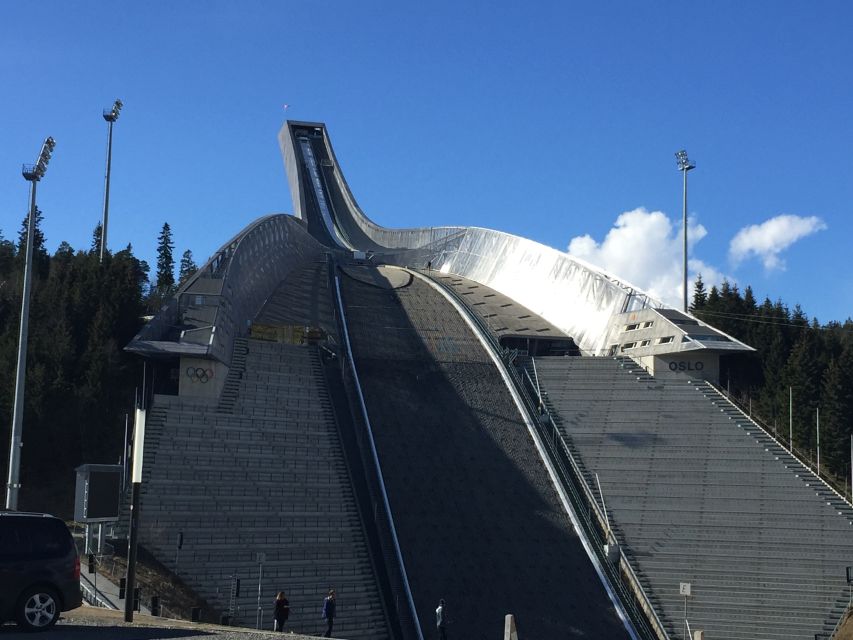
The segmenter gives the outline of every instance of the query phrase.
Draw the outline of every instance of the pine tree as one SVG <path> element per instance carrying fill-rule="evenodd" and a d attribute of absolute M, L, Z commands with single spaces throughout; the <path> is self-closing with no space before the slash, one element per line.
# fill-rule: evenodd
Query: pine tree
<path fill-rule="evenodd" d="M 823 380 L 821 407 L 821 440 L 822 458 L 830 471 L 838 476 L 848 472 L 850 436 L 853 432 L 853 349 L 847 347 L 838 358 L 833 360 L 826 371 Z"/>
<path fill-rule="evenodd" d="M 818 354 L 819 342 L 814 332 L 808 329 L 803 331 L 799 341 L 794 345 L 785 368 L 784 379 L 785 385 L 791 388 L 793 393 L 793 418 L 794 446 L 807 451 L 814 451 L 816 447 L 816 409 L 819 405 L 820 382 L 823 372 Z"/>
<path fill-rule="evenodd" d="M 694 311 L 701 310 L 706 305 L 708 297 L 702 277 L 701 273 L 698 273 L 694 288 L 693 302 L 690 310 Z"/>
<path fill-rule="evenodd" d="M 94 254 L 99 254 L 100 250 L 102 234 L 102 223 L 99 221 L 96 226 L 93 230 L 92 235 L 92 240 L 91 245 L 90 252 Z"/>
<path fill-rule="evenodd" d="M 194 275 L 198 268 L 193 259 L 192 251 L 188 249 L 182 254 L 179 269 L 179 281 L 180 285 L 183 285 L 187 279 Z"/>
<path fill-rule="evenodd" d="M 45 243 L 45 238 L 41 229 L 41 225 L 43 221 L 43 212 L 36 206 L 35 213 L 33 247 L 34 252 L 46 252 L 44 247 Z M 19 233 L 18 252 L 23 254 L 27 243 L 29 214 L 27 214 L 22 221 L 21 229 Z"/>
<path fill-rule="evenodd" d="M 43 215 L 40 209 L 36 207 L 35 212 L 32 262 L 33 274 L 41 278 L 46 278 L 49 267 L 49 255 L 45 247 L 45 237 L 41 229 L 41 225 L 43 221 Z M 28 225 L 29 213 L 23 219 L 18 242 L 17 258 L 22 274 L 24 262 L 26 258 L 26 250 L 28 231 Z"/>
<path fill-rule="evenodd" d="M 0 277 L 8 277 L 12 272 L 14 266 L 15 252 L 15 245 L 4 237 L 0 229 Z"/>
<path fill-rule="evenodd" d="M 158 237 L 157 260 L 157 285 L 158 293 L 164 297 L 168 297 L 173 291 L 175 283 L 174 274 L 174 269 L 175 265 L 173 255 L 174 245 L 169 224 L 165 222 Z"/>

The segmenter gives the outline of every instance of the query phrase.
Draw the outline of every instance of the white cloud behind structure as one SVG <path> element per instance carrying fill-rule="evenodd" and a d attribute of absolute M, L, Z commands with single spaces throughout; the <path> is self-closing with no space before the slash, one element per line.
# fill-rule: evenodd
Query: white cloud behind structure
<path fill-rule="evenodd" d="M 760 224 L 747 226 L 739 230 L 731 241 L 729 251 L 730 260 L 736 265 L 753 256 L 760 258 L 766 270 L 785 270 L 785 262 L 779 255 L 795 242 L 819 231 L 827 229 L 827 225 L 817 216 L 802 217 L 790 214 L 782 214 L 767 220 Z"/>
<path fill-rule="evenodd" d="M 680 224 L 676 225 L 661 211 L 649 211 L 642 207 L 622 213 L 600 243 L 587 234 L 572 238 L 568 247 L 568 253 L 625 279 L 653 296 L 674 307 L 680 308 L 682 303 L 682 249 L 682 229 Z M 692 290 L 697 274 L 701 274 L 706 286 L 721 283 L 725 276 L 715 268 L 699 259 L 693 258 L 688 262 L 688 296 L 692 298 Z M 707 235 L 707 229 L 692 219 L 688 219 L 688 255 L 692 255 L 695 245 Z"/>

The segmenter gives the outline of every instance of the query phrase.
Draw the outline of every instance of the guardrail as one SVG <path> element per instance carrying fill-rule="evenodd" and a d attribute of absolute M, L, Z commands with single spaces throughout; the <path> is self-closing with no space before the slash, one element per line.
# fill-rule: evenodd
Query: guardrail
<path fill-rule="evenodd" d="M 410 588 L 388 499 L 367 411 L 352 353 L 340 288 L 340 283 L 330 256 L 330 276 L 333 280 L 336 300 L 336 314 L 343 342 L 341 369 L 345 389 L 351 404 L 351 414 L 356 425 L 355 434 L 370 495 L 373 520 L 384 560 L 386 576 L 392 592 L 395 617 L 404 640 L 424 640 Z"/>
<path fill-rule="evenodd" d="M 91 605 L 118 611 L 119 607 L 114 603 L 91 582 L 86 575 L 81 573 L 81 578 L 80 583 L 82 598 Z"/>
<path fill-rule="evenodd" d="M 500 356 L 537 432 L 579 519 L 581 525 L 607 577 L 608 581 L 622 604 L 636 631 L 645 640 L 669 640 L 669 636 L 653 607 L 634 570 L 621 548 L 618 552 L 618 564 L 608 560 L 608 550 L 605 545 L 614 543 L 606 537 L 609 530 L 608 521 L 551 415 L 540 403 L 538 387 L 525 369 L 527 384 L 519 374 L 514 363 L 517 352 L 502 347 L 483 319 L 477 313 L 473 312 L 455 290 L 435 278 L 430 279 L 453 297 L 480 331 L 496 354 Z"/>
<path fill-rule="evenodd" d="M 804 452 L 790 445 L 785 445 L 779 436 L 778 432 L 773 431 L 762 421 L 748 413 L 730 394 L 711 382 L 706 380 L 705 385 L 722 399 L 727 402 L 747 420 L 760 429 L 778 445 L 785 450 L 806 469 L 810 471 L 821 482 L 840 499 L 853 509 L 853 502 L 844 495 L 832 484 L 826 474 L 822 475 L 814 462 L 808 459 Z"/>

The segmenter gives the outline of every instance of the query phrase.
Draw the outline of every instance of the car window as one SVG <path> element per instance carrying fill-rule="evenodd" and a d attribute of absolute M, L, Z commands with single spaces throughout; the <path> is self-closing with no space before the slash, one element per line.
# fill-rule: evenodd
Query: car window
<path fill-rule="evenodd" d="M 8 560 L 14 558 L 16 549 L 19 547 L 17 533 L 9 521 L 11 518 L 0 517 L 0 560 Z"/>
<path fill-rule="evenodd" d="M 17 558 L 21 559 L 30 558 L 61 558 L 70 552 L 72 542 L 66 526 L 60 520 L 49 518 L 10 517 L 0 518 L 0 558 L 6 559 Z"/>

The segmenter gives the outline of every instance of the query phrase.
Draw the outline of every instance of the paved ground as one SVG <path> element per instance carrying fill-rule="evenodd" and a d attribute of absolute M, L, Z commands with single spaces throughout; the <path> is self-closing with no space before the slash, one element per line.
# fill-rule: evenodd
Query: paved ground
<path fill-rule="evenodd" d="M 314 637 L 288 633 L 281 634 L 270 631 L 258 631 L 207 624 L 195 624 L 185 621 L 171 620 L 136 614 L 133 623 L 125 623 L 123 612 L 85 606 L 64 614 L 55 628 L 43 635 L 37 635 L 45 640 L 163 640 L 181 638 L 197 638 L 207 640 L 270 640 L 277 637 L 282 637 L 291 640 L 309 640 Z M 31 640 L 36 636 L 22 632 L 14 625 L 2 625 L 0 629 L 0 640 Z"/>

